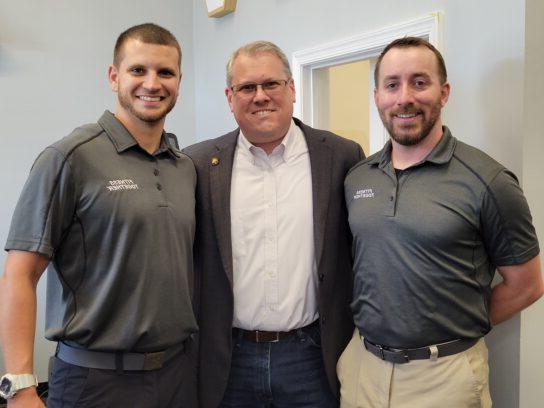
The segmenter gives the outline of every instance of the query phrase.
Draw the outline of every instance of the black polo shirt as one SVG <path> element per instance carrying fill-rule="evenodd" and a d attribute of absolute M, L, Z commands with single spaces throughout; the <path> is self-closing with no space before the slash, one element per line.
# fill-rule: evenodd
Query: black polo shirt
<path fill-rule="evenodd" d="M 56 341 L 72 341 L 92 350 L 117 350 L 150 351 L 161 350 L 182 341 L 197 329 L 191 303 L 193 272 L 192 248 L 195 226 L 194 214 L 196 175 L 192 161 L 172 145 L 170 137 L 164 133 L 159 150 L 152 155 L 142 149 L 128 131 L 111 113 L 106 111 L 96 124 L 85 125 L 43 151 L 35 161 L 16 208 L 5 248 L 37 252 L 51 258 L 48 273 L 46 317 L 46 338 Z"/>
<path fill-rule="evenodd" d="M 398 180 L 391 162 L 391 143 L 352 169 L 345 180 L 345 194 L 353 236 L 354 266 L 354 299 L 352 305 L 355 321 L 361 333 L 372 342 L 398 348 L 420 347 L 460 338 L 479 338 L 491 329 L 488 312 L 491 290 L 490 285 L 497 266 L 522 264 L 539 254 L 539 247 L 528 206 L 515 176 L 486 154 L 455 139 L 445 126 L 442 139 L 423 161 L 400 173 Z"/>

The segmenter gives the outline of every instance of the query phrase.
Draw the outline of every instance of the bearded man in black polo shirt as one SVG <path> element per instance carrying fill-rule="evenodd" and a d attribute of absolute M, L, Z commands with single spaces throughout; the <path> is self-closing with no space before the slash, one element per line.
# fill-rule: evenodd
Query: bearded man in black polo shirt
<path fill-rule="evenodd" d="M 382 150 L 355 166 L 345 180 L 345 194 L 354 249 L 354 297 L 352 308 L 357 328 L 337 367 L 342 389 L 342 407 L 430 407 L 490 407 L 487 352 L 483 337 L 493 326 L 511 317 L 538 299 L 543 292 L 538 243 L 527 203 L 514 175 L 486 154 L 455 139 L 447 127 L 442 126 L 440 114 L 448 99 L 450 89 L 442 56 L 432 45 L 422 39 L 409 37 L 394 41 L 386 47 L 377 61 L 375 73 L 375 102 L 391 139 Z M 491 289 L 490 285 L 496 268 L 504 281 Z"/>

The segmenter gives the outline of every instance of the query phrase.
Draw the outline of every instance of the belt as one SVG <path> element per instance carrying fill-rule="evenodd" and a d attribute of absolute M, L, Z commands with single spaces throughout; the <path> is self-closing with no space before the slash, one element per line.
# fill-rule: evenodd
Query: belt
<path fill-rule="evenodd" d="M 476 344 L 479 339 L 460 339 L 434 345 L 419 348 L 401 349 L 397 349 L 372 343 L 365 338 L 362 338 L 365 348 L 373 354 L 383 360 L 398 364 L 407 363 L 412 360 L 416 360 L 429 359 L 434 360 L 438 358 L 459 353 L 466 350 Z"/>
<path fill-rule="evenodd" d="M 74 347 L 59 341 L 57 348 L 56 356 L 60 359 L 67 363 L 88 368 L 124 371 L 150 371 L 160 369 L 168 361 L 178 353 L 184 350 L 185 346 L 184 342 L 162 351 L 147 353 L 125 352 L 107 352 L 95 351 Z"/>
<path fill-rule="evenodd" d="M 265 331 L 257 330 L 253 331 L 245 330 L 237 328 L 233 328 L 233 335 L 240 335 L 244 339 L 252 342 L 261 343 L 278 342 L 282 340 L 286 339 L 294 335 L 300 331 L 305 331 L 319 325 L 319 319 L 306 326 L 288 331 L 283 332 L 281 331 Z"/>

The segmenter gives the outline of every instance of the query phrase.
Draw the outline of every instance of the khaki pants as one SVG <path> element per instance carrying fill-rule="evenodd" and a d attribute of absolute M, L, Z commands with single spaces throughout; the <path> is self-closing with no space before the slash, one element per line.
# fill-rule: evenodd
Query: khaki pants
<path fill-rule="evenodd" d="M 341 386 L 341 408 L 469 408 L 492 407 L 488 384 L 488 353 L 484 340 L 480 339 L 474 346 L 463 352 L 454 355 L 442 357 L 434 361 L 428 360 L 414 360 L 404 364 L 395 364 L 380 359 L 366 350 L 356 328 L 350 342 L 337 363 L 337 371 Z"/>

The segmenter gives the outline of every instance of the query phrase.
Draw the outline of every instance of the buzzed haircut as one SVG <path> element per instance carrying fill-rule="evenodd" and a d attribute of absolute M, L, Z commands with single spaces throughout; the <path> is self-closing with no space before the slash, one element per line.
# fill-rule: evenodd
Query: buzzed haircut
<path fill-rule="evenodd" d="M 438 65 L 438 72 L 441 84 L 447 83 L 447 72 L 444 60 L 440 52 L 430 43 L 428 41 L 418 37 L 404 37 L 395 40 L 388 44 L 381 53 L 377 60 L 374 72 L 374 76 L 375 86 L 378 87 L 379 70 L 381 62 L 386 53 L 393 48 L 425 47 L 432 51 L 436 57 Z"/>
<path fill-rule="evenodd" d="M 263 53 L 270 53 L 278 57 L 281 61 L 283 66 L 283 70 L 288 79 L 292 79 L 292 74 L 288 59 L 282 50 L 272 42 L 259 40 L 244 45 L 233 52 L 228 61 L 226 68 L 226 81 L 229 88 L 232 84 L 232 69 L 234 62 L 239 55 L 247 55 L 252 56 Z"/>
<path fill-rule="evenodd" d="M 113 65 L 118 68 L 123 58 L 123 48 L 126 42 L 131 39 L 137 40 L 147 44 L 171 46 L 177 49 L 179 57 L 179 66 L 181 66 L 181 60 L 182 54 L 180 45 L 174 35 L 166 29 L 154 23 L 146 23 L 134 26 L 133 26 L 121 33 L 117 39 L 114 50 Z"/>

